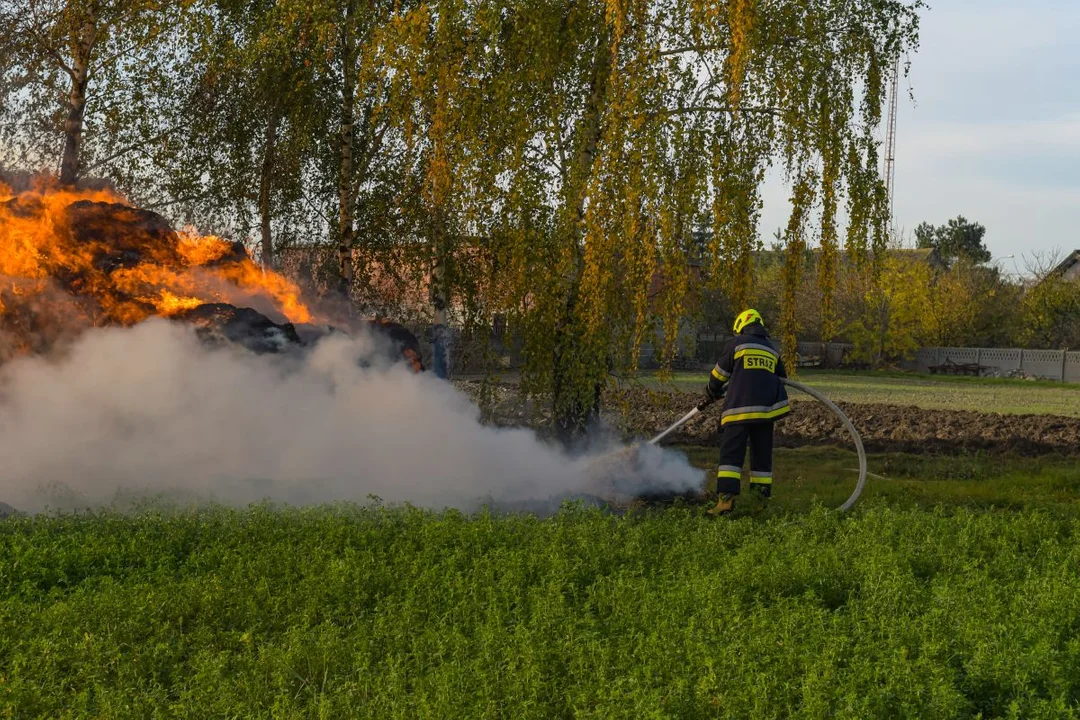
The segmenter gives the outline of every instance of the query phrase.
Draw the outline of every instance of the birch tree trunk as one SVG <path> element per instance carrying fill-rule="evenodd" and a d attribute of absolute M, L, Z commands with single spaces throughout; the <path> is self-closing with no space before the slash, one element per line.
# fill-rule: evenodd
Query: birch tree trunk
<path fill-rule="evenodd" d="M 80 158 L 91 54 L 98 38 L 97 17 L 92 5 L 72 42 L 72 65 L 70 69 L 71 87 L 68 103 L 68 113 L 64 127 L 65 143 L 60 172 L 60 184 L 66 186 L 74 186 L 80 174 Z"/>
<path fill-rule="evenodd" d="M 354 124 L 356 79 L 355 74 L 356 44 L 353 25 L 355 12 L 355 2 L 351 1 L 346 4 L 344 22 L 341 33 L 342 79 L 342 93 L 340 115 L 340 161 L 338 182 L 339 230 L 338 255 L 339 265 L 339 291 L 344 298 L 349 299 L 354 277 L 352 252 L 355 238 L 355 198 L 353 178 L 354 168 Z"/>
<path fill-rule="evenodd" d="M 448 299 L 445 257 L 437 248 L 432 273 L 432 289 L 433 321 L 432 334 L 434 355 L 433 362 L 434 374 L 441 379 L 449 379 L 450 375 L 449 360 L 450 355 L 448 323 L 447 317 Z"/>
<path fill-rule="evenodd" d="M 277 140 L 277 131 L 278 117 L 280 113 L 279 105 L 276 101 L 271 107 L 266 127 L 262 166 L 260 175 L 259 204 L 261 240 L 261 260 L 264 267 L 273 268 L 275 251 L 272 234 L 271 221 L 271 196 L 273 189 L 273 177 L 275 165 L 275 156 Z"/>
<path fill-rule="evenodd" d="M 553 346 L 553 416 L 558 437 L 565 444 L 570 445 L 599 415 L 600 385 L 594 384 L 591 397 L 583 398 L 572 392 L 578 385 L 571 380 L 575 364 L 582 360 L 576 325 L 574 321 L 584 260 L 583 249 L 585 214 L 585 191 L 600 142 L 601 120 L 606 107 L 608 90 L 613 64 L 612 52 L 605 32 L 597 39 L 591 71 L 590 92 L 579 126 L 579 136 L 582 140 L 579 152 L 569 175 L 569 183 L 563 194 L 572 209 L 571 240 L 575 257 L 573 278 L 560 321 L 557 326 Z"/>

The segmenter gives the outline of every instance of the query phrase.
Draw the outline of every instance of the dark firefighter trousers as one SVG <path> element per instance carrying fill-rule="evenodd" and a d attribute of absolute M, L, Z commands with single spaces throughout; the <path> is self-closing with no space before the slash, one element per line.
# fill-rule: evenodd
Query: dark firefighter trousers
<path fill-rule="evenodd" d="M 751 460 L 751 487 L 766 497 L 771 496 L 772 479 L 773 421 L 734 423 L 724 426 L 722 433 L 720 465 L 717 478 L 717 493 L 735 495 L 740 494 L 740 480 L 748 443 L 750 448 Z"/>

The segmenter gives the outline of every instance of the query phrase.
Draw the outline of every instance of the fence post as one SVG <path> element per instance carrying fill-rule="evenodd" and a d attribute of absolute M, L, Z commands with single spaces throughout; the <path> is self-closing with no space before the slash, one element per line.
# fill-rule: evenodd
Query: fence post
<path fill-rule="evenodd" d="M 1061 375 L 1061 380 L 1064 384 L 1066 373 L 1066 368 L 1068 353 L 1066 350 L 1062 350 Z"/>
<path fill-rule="evenodd" d="M 981 375 L 981 356 L 982 348 L 976 348 L 976 358 L 977 372 L 980 377 Z"/>
<path fill-rule="evenodd" d="M 1026 375 L 1026 371 L 1024 367 L 1024 350 L 1022 347 L 1020 350 L 1020 356 L 1019 365 L 1018 369 L 1021 373 Z"/>

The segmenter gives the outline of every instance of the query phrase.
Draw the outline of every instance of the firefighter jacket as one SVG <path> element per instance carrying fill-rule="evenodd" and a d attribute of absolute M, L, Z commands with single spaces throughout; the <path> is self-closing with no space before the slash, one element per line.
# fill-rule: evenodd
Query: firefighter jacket
<path fill-rule="evenodd" d="M 780 379 L 788 377 L 778 350 L 760 323 L 755 322 L 743 329 L 742 333 L 728 341 L 711 373 L 707 389 L 708 397 L 717 400 L 726 389 L 720 425 L 748 423 L 770 422 L 791 412 L 786 391 Z"/>

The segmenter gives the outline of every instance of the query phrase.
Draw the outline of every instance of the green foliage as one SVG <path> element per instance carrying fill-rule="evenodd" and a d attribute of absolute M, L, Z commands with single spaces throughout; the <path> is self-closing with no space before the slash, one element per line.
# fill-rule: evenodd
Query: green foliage
<path fill-rule="evenodd" d="M 919 339 L 924 345 L 951 347 L 1006 347 L 1024 344 L 1022 305 L 1023 289 L 1019 284 L 1007 281 L 996 267 L 988 267 L 962 257 L 955 261 L 947 271 L 935 272 L 932 276 L 926 322 Z"/>
<path fill-rule="evenodd" d="M 204 230 L 242 237 L 261 236 L 260 254 L 264 263 L 274 265 L 276 250 L 308 234 L 311 209 L 305 201 L 305 184 L 310 181 L 308 164 L 328 115 L 318 91 L 315 59 L 319 57 L 313 17 L 299 17 L 289 3 L 266 0 L 220 0 L 214 3 L 196 3 L 188 19 L 191 53 L 184 70 L 194 78 L 195 89 L 187 103 L 179 103 L 172 111 L 188 114 L 173 136 L 182 149 L 161 165 L 165 188 L 160 183 L 141 188 L 144 193 L 156 187 L 164 197 L 185 197 L 179 209 L 185 218 L 197 220 Z M 128 178 L 124 187 L 143 186 L 143 178 Z"/>
<path fill-rule="evenodd" d="M 0 56 L 5 57 L 0 75 L 0 163 L 32 171 L 61 166 L 62 161 L 73 160 L 74 165 L 61 168 L 61 179 L 68 182 L 84 176 L 104 177 L 122 183 L 135 176 L 158 188 L 154 172 L 146 172 L 147 167 L 162 167 L 178 149 L 177 125 L 185 116 L 174 111 L 191 92 L 190 75 L 184 72 L 192 0 L 1 0 L 0 9 Z"/>
<path fill-rule="evenodd" d="M 550 520 L 377 509 L 262 510 L 255 509 L 25 519 L 0 523 L 0 713 L 16 717 L 190 716 L 357 717 L 997 717 L 1075 717 L 1080 661 L 1074 630 L 1080 622 L 1078 520 L 1035 510 L 1016 513 L 871 509 L 847 518 L 822 512 L 761 522 L 709 520 L 689 509 L 623 519 L 571 508 Z"/>
<path fill-rule="evenodd" d="M 1022 300 L 1022 315 L 1023 321 L 1022 338 L 1029 346 L 1046 348 L 1073 349 L 1080 348 L 1080 280 L 1066 280 L 1058 276 L 1050 275 L 1029 289 Z"/>
<path fill-rule="evenodd" d="M 988 262 L 991 258 L 991 254 L 984 244 L 985 227 L 976 222 L 970 222 L 961 215 L 939 227 L 935 227 L 924 221 L 914 230 L 918 248 L 936 248 L 943 258 L 948 260 L 962 259 L 972 262 Z"/>
<path fill-rule="evenodd" d="M 880 263 L 880 274 L 856 273 L 851 280 L 861 292 L 862 308 L 846 330 L 854 346 L 853 358 L 879 366 L 888 360 L 911 357 L 919 346 L 919 339 L 930 303 L 930 285 L 931 269 L 924 263 L 889 254 Z"/>
<path fill-rule="evenodd" d="M 1060 283 L 1056 292 L 1045 286 L 1034 292 L 1003 275 L 999 269 L 961 258 L 944 268 L 932 263 L 918 251 L 904 248 L 889 248 L 876 276 L 859 268 L 847 254 L 831 259 L 825 249 L 803 253 L 804 272 L 800 273 L 790 306 L 794 308 L 791 318 L 801 341 L 831 340 L 852 342 L 859 337 L 860 358 L 870 363 L 878 351 L 871 342 L 885 324 L 892 324 L 895 338 L 886 342 L 885 362 L 900 359 L 918 346 L 970 347 L 1051 347 L 1070 342 L 1073 330 L 1069 286 Z M 779 316 L 786 285 L 785 274 L 779 262 L 781 250 L 761 254 L 754 267 L 756 284 L 753 303 L 769 317 Z M 1041 307 L 1046 323 L 1041 325 L 1030 316 L 1035 307 Z M 898 307 L 906 320 L 895 326 L 892 306 Z M 830 277 L 834 292 L 829 300 L 823 282 Z M 1044 327 L 1042 333 L 1032 333 L 1029 327 Z"/>

